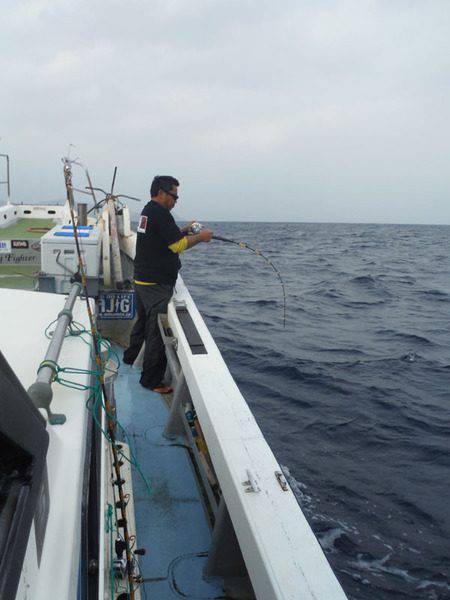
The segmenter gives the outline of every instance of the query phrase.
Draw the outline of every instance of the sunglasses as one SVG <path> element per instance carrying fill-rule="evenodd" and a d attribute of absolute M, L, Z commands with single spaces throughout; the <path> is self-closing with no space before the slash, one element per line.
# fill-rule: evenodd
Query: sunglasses
<path fill-rule="evenodd" d="M 165 192 L 169 195 L 176 201 L 177 201 L 179 197 L 178 195 L 171 192 Z"/>

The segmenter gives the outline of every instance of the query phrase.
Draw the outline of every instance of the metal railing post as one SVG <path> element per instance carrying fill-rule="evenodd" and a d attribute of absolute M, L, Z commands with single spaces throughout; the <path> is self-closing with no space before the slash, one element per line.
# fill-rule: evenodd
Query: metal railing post
<path fill-rule="evenodd" d="M 169 417 L 164 431 L 164 435 L 166 438 L 173 439 L 184 434 L 185 431 L 181 411 L 183 411 L 183 405 L 190 397 L 188 387 L 183 373 L 181 373 L 177 381 L 172 400 Z"/>
<path fill-rule="evenodd" d="M 7 205 L 11 205 L 10 192 L 10 162 L 9 155 L 5 154 L 0 154 L 0 157 L 6 158 L 6 173 L 7 177 L 6 181 L 0 181 L 0 184 L 6 184 L 7 186 Z"/>
<path fill-rule="evenodd" d="M 220 500 L 219 507 L 216 516 L 207 561 L 203 571 L 204 578 L 217 576 L 222 577 L 232 576 L 237 577 L 245 577 L 247 573 L 244 561 L 234 529 L 225 501 L 222 496 Z"/>

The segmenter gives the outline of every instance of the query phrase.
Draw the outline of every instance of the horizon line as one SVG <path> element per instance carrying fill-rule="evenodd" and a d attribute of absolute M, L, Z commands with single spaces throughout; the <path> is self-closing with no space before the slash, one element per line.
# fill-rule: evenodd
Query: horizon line
<path fill-rule="evenodd" d="M 450 222 L 446 223 L 406 222 L 389 222 L 377 221 L 379 222 L 371 221 L 322 221 L 292 220 L 287 221 L 283 220 L 252 220 L 248 219 L 242 220 L 213 219 L 214 220 L 204 220 L 205 223 L 212 223 L 216 222 L 225 223 L 262 223 L 269 224 L 273 223 L 284 224 L 323 224 L 346 225 L 412 225 L 435 226 L 450 226 Z M 189 222 L 191 219 L 177 218 L 177 220 L 184 222 Z"/>

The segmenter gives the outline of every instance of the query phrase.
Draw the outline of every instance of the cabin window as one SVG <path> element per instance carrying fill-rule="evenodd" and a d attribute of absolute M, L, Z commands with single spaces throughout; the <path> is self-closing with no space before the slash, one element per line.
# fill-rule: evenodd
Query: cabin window
<path fill-rule="evenodd" d="M 29 210 L 24 210 L 24 214 L 31 214 L 31 211 Z"/>
<path fill-rule="evenodd" d="M 52 215 L 56 214 L 56 211 L 54 210 L 48 210 L 47 212 Z"/>

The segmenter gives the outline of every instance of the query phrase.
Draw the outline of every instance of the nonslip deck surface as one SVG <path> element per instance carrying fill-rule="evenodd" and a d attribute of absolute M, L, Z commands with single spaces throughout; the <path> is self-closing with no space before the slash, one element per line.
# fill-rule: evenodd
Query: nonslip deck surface
<path fill-rule="evenodd" d="M 55 225 L 54 220 L 50 219 L 19 219 L 18 221 L 4 228 L 0 228 L 0 239 L 8 240 L 15 239 L 39 239 L 49 230 Z"/>
<path fill-rule="evenodd" d="M 162 436 L 168 413 L 166 405 L 161 396 L 143 388 L 139 383 L 139 371 L 131 366 L 121 365 L 115 384 L 115 394 L 119 421 L 127 430 L 132 447 L 143 471 L 153 490 L 152 497 L 148 495 L 145 485 L 137 471 L 133 467 L 133 482 L 137 532 L 137 546 L 146 548 L 146 555 L 138 558 L 147 589 L 142 590 L 142 597 L 170 600 L 177 598 L 187 598 L 192 600 L 224 597 L 219 581 L 207 582 L 202 579 L 202 572 L 210 542 L 210 533 L 187 450 L 182 446 L 183 440 L 171 441 Z"/>
<path fill-rule="evenodd" d="M 40 264 L 34 264 L 14 263 L 8 264 L 5 260 L 0 260 L 0 288 L 27 289 L 32 290 L 35 288 L 36 276 L 40 269 Z M 54 226 L 54 220 L 50 219 L 19 219 L 18 221 L 6 227 L 0 229 L 0 240 L 27 240 L 31 243 L 34 240 L 39 240 L 49 230 Z M 39 249 L 35 251 L 39 260 Z M 26 253 L 33 252 L 30 250 L 25 250 Z"/>
<path fill-rule="evenodd" d="M 35 282 L 39 268 L 35 266 L 13 265 L 0 265 L 0 288 L 20 289 L 31 290 L 35 290 Z"/>

